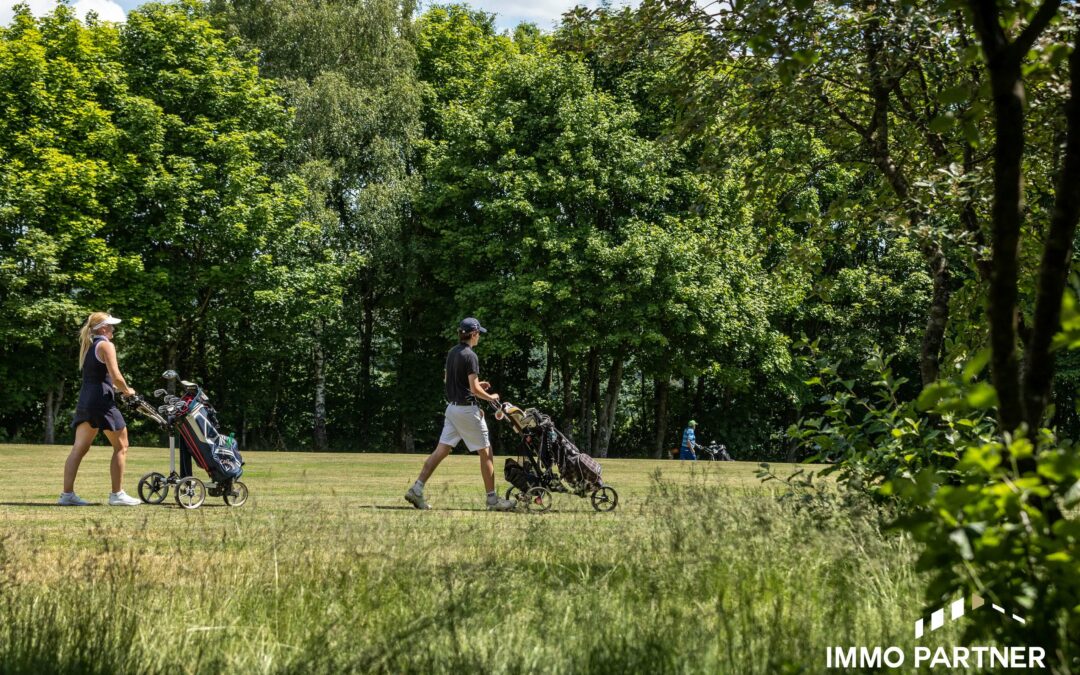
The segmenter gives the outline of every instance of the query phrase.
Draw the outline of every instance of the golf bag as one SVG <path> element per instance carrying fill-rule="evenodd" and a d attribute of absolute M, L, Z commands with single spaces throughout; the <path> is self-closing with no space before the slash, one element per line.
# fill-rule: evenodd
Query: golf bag
<path fill-rule="evenodd" d="M 507 458 L 504 465 L 504 476 L 505 480 L 520 491 L 525 492 L 530 488 L 540 483 L 538 477 L 532 474 L 520 463 L 512 458 Z"/>
<path fill-rule="evenodd" d="M 601 466 L 597 461 L 587 454 L 580 452 L 567 456 L 565 463 L 561 465 L 561 473 L 569 482 L 577 484 L 598 485 L 602 484 L 601 477 Z"/>
<path fill-rule="evenodd" d="M 181 423 L 176 426 L 182 443 L 181 462 L 181 475 L 190 475 L 190 463 L 185 461 L 185 450 L 215 483 L 238 479 L 243 473 L 243 461 L 235 440 L 219 433 L 216 413 L 212 408 L 201 400 L 201 392 L 185 395 L 186 410 Z"/>

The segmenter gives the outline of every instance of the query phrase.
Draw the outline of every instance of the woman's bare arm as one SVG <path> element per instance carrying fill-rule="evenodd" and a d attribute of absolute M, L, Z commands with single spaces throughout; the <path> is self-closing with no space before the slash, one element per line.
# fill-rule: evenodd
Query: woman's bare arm
<path fill-rule="evenodd" d="M 105 341 L 101 341 L 97 347 L 98 351 L 98 355 L 105 364 L 113 380 L 114 387 L 123 394 L 129 396 L 135 394 L 135 390 L 129 387 L 119 370 L 118 363 L 114 346 L 111 342 Z"/>

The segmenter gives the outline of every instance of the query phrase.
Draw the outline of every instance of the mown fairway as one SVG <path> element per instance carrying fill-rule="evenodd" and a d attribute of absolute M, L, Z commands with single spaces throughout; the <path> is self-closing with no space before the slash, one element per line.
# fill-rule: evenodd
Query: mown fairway
<path fill-rule="evenodd" d="M 484 512 L 477 458 L 458 454 L 447 460 L 428 486 L 432 512 L 416 512 L 401 499 L 424 458 L 405 455 L 248 453 L 245 480 L 252 492 L 248 505 L 233 510 L 212 497 L 199 511 L 183 511 L 169 498 L 163 506 L 55 508 L 67 447 L 0 446 L 5 473 L 0 490 L 0 672 L 498 672 L 817 672 L 825 669 L 825 645 L 908 645 L 921 600 L 911 545 L 899 537 L 884 538 L 861 520 L 835 514 L 802 514 L 781 506 L 754 478 L 755 465 L 606 460 L 604 477 L 621 492 L 621 504 L 614 514 L 595 514 L 586 500 L 557 494 L 554 512 L 541 515 Z M 105 502 L 110 449 L 95 446 L 83 466 L 76 488 L 80 496 Z M 168 467 L 167 449 L 133 448 L 124 487 L 132 494 L 140 474 Z"/>

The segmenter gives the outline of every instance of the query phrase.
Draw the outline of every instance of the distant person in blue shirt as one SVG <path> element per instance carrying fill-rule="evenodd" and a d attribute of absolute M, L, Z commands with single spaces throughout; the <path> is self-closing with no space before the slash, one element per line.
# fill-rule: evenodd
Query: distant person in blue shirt
<path fill-rule="evenodd" d="M 686 428 L 683 433 L 679 451 L 679 460 L 696 460 L 697 458 L 694 448 L 696 444 L 695 429 L 697 425 L 696 421 L 690 420 Z"/>

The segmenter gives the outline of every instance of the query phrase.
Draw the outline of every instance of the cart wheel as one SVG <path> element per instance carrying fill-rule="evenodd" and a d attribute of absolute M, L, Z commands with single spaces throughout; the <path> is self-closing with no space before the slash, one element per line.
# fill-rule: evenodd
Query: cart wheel
<path fill-rule="evenodd" d="M 505 493 L 505 499 L 510 500 L 514 500 L 521 501 L 523 498 L 523 493 L 519 489 L 514 486 L 510 486 Z"/>
<path fill-rule="evenodd" d="M 229 506 L 238 507 L 244 505 L 249 497 L 248 489 L 244 483 L 237 481 L 232 482 L 231 490 L 227 492 L 223 495 L 224 502 Z"/>
<path fill-rule="evenodd" d="M 149 504 L 160 504 L 167 497 L 169 489 L 169 485 L 165 476 L 158 472 L 150 472 L 142 477 L 138 484 L 138 494 L 143 502 Z"/>
<path fill-rule="evenodd" d="M 551 491 L 546 488 L 541 486 L 537 486 L 529 489 L 524 495 L 525 504 L 529 511 L 539 513 L 545 512 L 551 509 L 553 499 Z"/>
<path fill-rule="evenodd" d="M 606 486 L 593 491 L 591 498 L 591 502 L 594 509 L 599 512 L 609 512 L 614 510 L 618 504 L 618 495 L 615 489 L 611 487 Z"/>
<path fill-rule="evenodd" d="M 202 481 L 194 477 L 189 476 L 181 479 L 176 487 L 175 498 L 178 505 L 186 509 L 195 509 L 202 505 L 205 499 L 206 493 L 206 489 Z"/>

